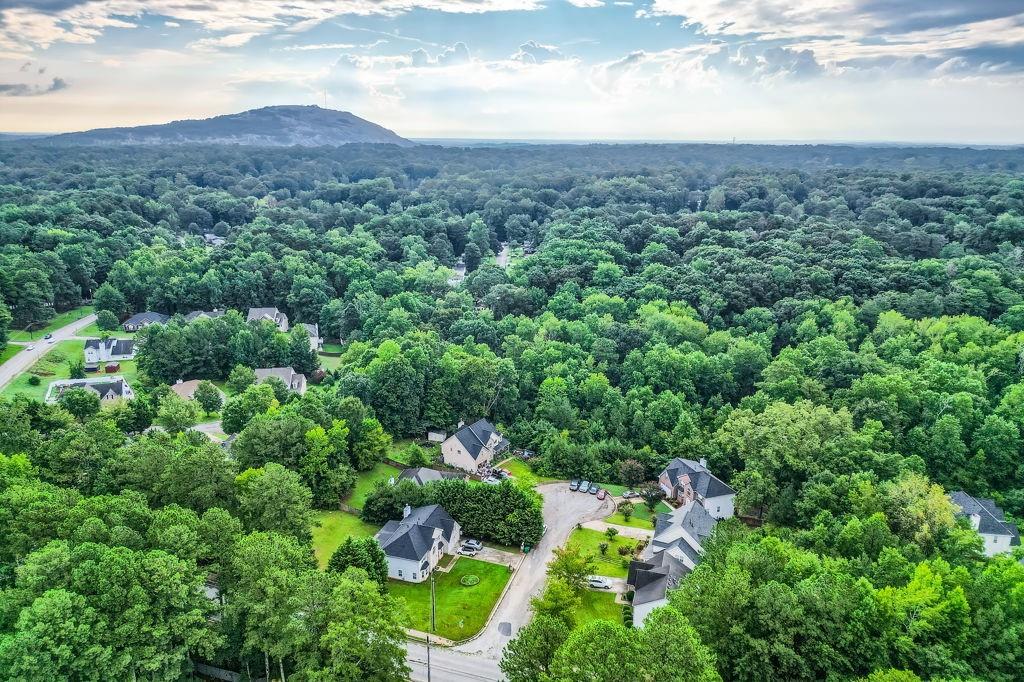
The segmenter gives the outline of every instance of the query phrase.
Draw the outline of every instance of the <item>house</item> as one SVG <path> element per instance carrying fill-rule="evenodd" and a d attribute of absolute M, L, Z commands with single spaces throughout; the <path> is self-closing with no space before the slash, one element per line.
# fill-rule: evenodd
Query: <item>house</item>
<path fill-rule="evenodd" d="M 169 388 L 180 397 L 184 399 L 193 399 L 196 390 L 201 381 L 202 380 L 193 380 L 185 381 L 179 380 Z M 222 400 L 225 398 L 224 394 L 218 388 L 218 391 L 221 395 Z"/>
<path fill-rule="evenodd" d="M 105 362 L 128 360 L 133 359 L 135 354 L 134 341 L 129 339 L 110 339 L 87 339 L 84 344 L 84 363 L 86 369 L 94 371 L 98 369 L 100 363 Z"/>
<path fill-rule="evenodd" d="M 461 532 L 459 524 L 439 505 L 430 505 L 413 509 L 406 504 L 401 521 L 390 520 L 375 536 L 385 553 L 388 564 L 388 577 L 409 582 L 422 582 L 427 578 L 444 554 L 455 554 L 459 545 Z"/>
<path fill-rule="evenodd" d="M 165 324 L 170 318 L 166 315 L 160 313 L 147 311 L 145 312 L 136 313 L 122 323 L 122 328 L 127 332 L 135 332 L 143 328 L 152 324 Z"/>
<path fill-rule="evenodd" d="M 128 382 L 122 376 L 111 376 L 82 379 L 52 381 L 48 388 L 45 398 L 46 403 L 56 403 L 64 392 L 73 388 L 81 388 L 96 392 L 102 402 L 109 402 L 121 399 L 129 400 L 134 398 L 134 394 Z"/>
<path fill-rule="evenodd" d="M 275 325 L 281 331 L 286 333 L 289 329 L 289 321 L 287 315 L 279 310 L 275 307 L 269 308 L 249 308 L 246 322 L 250 322 L 268 321 Z"/>
<path fill-rule="evenodd" d="M 203 238 L 204 242 L 211 246 L 218 247 L 224 246 L 226 243 L 226 239 L 214 233 L 204 233 Z"/>
<path fill-rule="evenodd" d="M 698 500 L 715 519 L 731 518 L 734 514 L 736 491 L 707 470 L 705 458 L 698 461 L 680 458 L 676 458 L 671 461 L 661 473 L 658 480 L 659 486 L 668 498 L 684 505 L 693 500 Z"/>
<path fill-rule="evenodd" d="M 406 468 L 398 475 L 398 480 L 412 480 L 416 485 L 421 486 L 432 482 L 450 479 L 466 479 L 465 475 L 455 472 L 447 472 L 424 467 Z"/>
<path fill-rule="evenodd" d="M 717 521 L 698 500 L 691 500 L 670 513 L 657 515 L 654 537 L 638 559 L 631 562 L 626 583 L 634 590 L 633 605 L 633 625 L 639 627 L 652 610 L 668 602 L 667 593 L 695 568 L 703 551 L 703 544 L 713 531 Z"/>
<path fill-rule="evenodd" d="M 193 311 L 184 316 L 184 320 L 187 324 L 201 318 L 211 319 L 223 317 L 225 313 L 225 310 L 215 309 L 211 311 L 200 311 L 202 310 Z"/>
<path fill-rule="evenodd" d="M 300 394 L 304 394 L 306 390 L 307 378 L 302 374 L 297 372 L 291 367 L 280 367 L 276 368 L 270 368 L 256 369 L 255 372 L 257 383 L 261 383 L 271 377 L 275 377 L 281 380 L 289 390 L 293 391 Z"/>
<path fill-rule="evenodd" d="M 984 541 L 984 555 L 991 556 L 1010 551 L 1014 547 L 1020 545 L 1019 531 L 1015 524 L 1006 521 L 1003 510 L 995 504 L 993 500 L 985 498 L 976 498 L 961 490 L 951 492 L 948 497 L 958 509 L 955 516 L 969 519 L 972 528 L 977 531 Z"/>
<path fill-rule="evenodd" d="M 310 324 L 302 323 L 301 325 L 305 330 L 309 336 L 311 349 L 315 352 L 321 349 L 323 343 L 319 333 L 318 324 Z"/>
<path fill-rule="evenodd" d="M 490 465 L 493 460 L 508 449 L 509 443 L 487 419 L 481 419 L 470 425 L 462 425 L 458 431 L 443 442 L 441 446 L 443 461 L 449 466 L 473 472 Z"/>

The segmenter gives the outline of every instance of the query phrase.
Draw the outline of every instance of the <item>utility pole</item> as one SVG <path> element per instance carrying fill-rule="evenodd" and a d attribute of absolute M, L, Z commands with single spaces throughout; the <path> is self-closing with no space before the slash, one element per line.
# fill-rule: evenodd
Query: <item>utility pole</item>
<path fill-rule="evenodd" d="M 434 632 L 436 627 L 435 622 L 435 585 L 434 572 L 432 568 L 430 575 L 430 592 L 431 602 L 430 625 L 430 633 L 427 634 L 427 682 L 431 682 L 431 670 L 430 647 L 430 634 Z"/>

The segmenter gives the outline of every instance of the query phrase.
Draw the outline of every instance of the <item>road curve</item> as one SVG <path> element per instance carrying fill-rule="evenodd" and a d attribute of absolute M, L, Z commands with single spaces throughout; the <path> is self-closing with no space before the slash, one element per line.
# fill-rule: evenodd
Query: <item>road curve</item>
<path fill-rule="evenodd" d="M 35 345 L 35 350 L 22 350 L 0 366 L 0 390 L 16 377 L 31 367 L 35 362 L 54 347 L 41 339 L 28 343 L 20 343 L 14 345 Z M 78 331 L 96 321 L 96 314 L 91 314 L 52 332 L 53 343 L 74 338 Z"/>

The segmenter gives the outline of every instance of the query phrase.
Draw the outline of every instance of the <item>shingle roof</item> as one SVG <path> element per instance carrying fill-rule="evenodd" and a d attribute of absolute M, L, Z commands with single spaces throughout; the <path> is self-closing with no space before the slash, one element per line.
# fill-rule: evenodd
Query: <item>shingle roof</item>
<path fill-rule="evenodd" d="M 105 342 L 101 339 L 90 339 L 86 340 L 84 345 L 86 349 L 94 349 L 98 350 L 106 346 L 109 348 L 108 352 L 113 355 L 132 355 L 134 348 L 134 341 L 130 339 L 116 339 L 110 338 Z"/>
<path fill-rule="evenodd" d="M 707 467 L 696 461 L 682 458 L 674 458 L 666 467 L 665 472 L 673 486 L 677 485 L 682 474 L 689 474 L 690 482 L 697 494 L 706 499 L 723 495 L 734 494 L 735 490 L 711 473 Z"/>
<path fill-rule="evenodd" d="M 409 515 L 399 521 L 389 521 L 375 536 L 387 555 L 410 560 L 423 560 L 432 546 L 434 529 L 439 529 L 445 541 L 449 544 L 454 536 L 455 520 L 439 505 L 429 505 L 411 510 Z"/>
<path fill-rule="evenodd" d="M 993 535 L 1011 536 L 1011 545 L 1020 545 L 1019 533 L 1016 525 L 1006 521 L 1004 511 L 997 506 L 993 500 L 986 498 L 976 498 L 961 490 L 951 492 L 949 496 L 952 502 L 961 509 L 957 516 L 970 516 L 977 515 L 979 519 L 978 532 Z"/>
<path fill-rule="evenodd" d="M 193 311 L 184 316 L 185 322 L 192 322 L 200 317 L 217 318 L 224 316 L 226 311 L 220 310 L 207 311 L 197 310 L 198 311 Z"/>
<path fill-rule="evenodd" d="M 165 323 L 169 320 L 169 316 L 155 312 L 146 311 L 138 313 L 125 320 L 124 325 L 136 326 L 141 324 L 154 323 Z"/>
<path fill-rule="evenodd" d="M 508 441 L 498 433 L 494 425 L 485 419 L 481 419 L 474 423 L 463 427 L 452 436 L 460 442 L 474 460 L 478 459 L 481 452 L 488 442 L 493 434 L 499 435 L 499 440 L 495 450 L 500 451 L 508 446 Z"/>
<path fill-rule="evenodd" d="M 423 485 L 428 483 L 453 478 L 462 478 L 462 474 L 450 472 L 444 472 L 424 467 L 417 468 L 408 468 L 403 470 L 398 477 L 399 480 L 411 480 L 418 485 Z"/>
<path fill-rule="evenodd" d="M 275 307 L 269 307 L 265 308 L 249 308 L 247 316 L 247 321 L 250 322 L 258 320 L 266 319 L 275 323 L 276 324 L 281 319 L 282 313 Z"/>

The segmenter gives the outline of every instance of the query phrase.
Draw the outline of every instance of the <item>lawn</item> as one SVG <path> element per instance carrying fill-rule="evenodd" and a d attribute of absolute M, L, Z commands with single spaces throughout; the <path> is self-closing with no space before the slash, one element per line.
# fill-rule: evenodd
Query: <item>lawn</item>
<path fill-rule="evenodd" d="M 609 542 L 603 532 L 584 528 L 575 530 L 570 537 L 568 543 L 569 547 L 577 548 L 583 552 L 594 556 L 597 564 L 597 574 L 608 577 L 626 577 L 628 572 L 628 562 L 632 556 L 620 557 L 617 551 L 619 547 L 626 547 L 635 548 L 638 540 L 619 535 Z M 608 541 L 608 548 L 605 555 L 601 555 L 599 545 Z M 627 566 L 622 565 L 622 558 L 626 558 Z"/>
<path fill-rule="evenodd" d="M 336 369 L 340 366 L 342 358 L 339 356 L 330 356 L 319 354 L 318 357 L 321 367 L 327 371 L 332 371 Z"/>
<path fill-rule="evenodd" d="M 340 511 L 318 512 L 312 531 L 314 551 L 319 565 L 321 569 L 325 568 L 334 551 L 349 537 L 360 538 L 372 536 L 377 532 L 378 528 L 364 522 L 354 514 Z"/>
<path fill-rule="evenodd" d="M 101 338 L 105 334 L 113 338 L 135 338 L 136 334 L 133 332 L 126 332 L 120 327 L 111 331 L 101 331 L 98 327 L 95 321 L 77 332 L 77 336 Z"/>
<path fill-rule="evenodd" d="M 405 451 L 409 446 L 418 442 L 414 439 L 401 439 L 393 442 L 387 454 L 388 458 L 408 466 L 409 464 L 409 456 Z M 431 460 L 438 454 L 438 446 L 433 445 L 422 448 L 426 454 Z"/>
<path fill-rule="evenodd" d="M 323 343 L 321 350 L 328 353 L 342 353 L 345 351 L 345 347 L 343 344 L 333 343 Z"/>
<path fill-rule="evenodd" d="M 24 346 L 11 344 L 8 344 L 0 353 L 0 365 L 10 359 L 19 352 L 24 349 Z"/>
<path fill-rule="evenodd" d="M 601 619 L 613 621 L 618 623 L 622 623 L 622 605 L 615 603 L 615 592 L 609 591 L 585 590 L 582 595 L 582 603 L 575 615 L 577 626 L 581 626 L 592 621 Z"/>
<path fill-rule="evenodd" d="M 48 322 L 46 326 L 39 329 L 35 329 L 30 332 L 12 329 L 9 336 L 9 340 L 18 341 L 28 341 L 40 339 L 47 333 L 50 333 L 60 328 L 91 314 L 93 310 L 91 306 L 82 306 L 57 315 Z"/>
<path fill-rule="evenodd" d="M 511 576 L 507 566 L 461 557 L 449 573 L 435 572 L 435 614 L 436 634 L 452 640 L 459 641 L 474 635 L 482 629 Z M 430 579 L 420 583 L 411 583 L 394 580 L 388 582 L 389 591 L 393 596 L 402 597 L 407 603 L 411 627 L 422 632 L 430 632 Z M 475 575 L 481 580 L 477 585 L 465 586 L 460 583 L 462 576 Z"/>
<path fill-rule="evenodd" d="M 516 480 L 532 488 L 540 484 L 553 482 L 560 479 L 543 477 L 534 473 L 524 461 L 518 458 L 510 458 L 499 464 L 497 468 L 503 468 L 508 470 Z"/>
<path fill-rule="evenodd" d="M 382 463 L 378 463 L 372 470 L 358 473 L 356 483 L 352 493 L 346 501 L 346 504 L 360 510 L 366 499 L 373 490 L 377 481 L 387 481 L 392 477 L 396 478 L 400 472 L 397 468 Z"/>
<path fill-rule="evenodd" d="M 43 400 L 50 382 L 59 379 L 69 379 L 68 359 L 83 358 L 84 342 L 80 340 L 69 339 L 56 343 L 51 350 L 33 364 L 28 370 L 17 377 L 5 387 L 1 395 L 5 397 L 12 397 L 16 395 L 24 395 L 37 400 Z M 137 380 L 137 369 L 135 361 L 120 361 L 121 369 L 115 374 L 123 377 L 134 387 Z M 34 374 L 41 378 L 40 386 L 32 386 L 29 382 L 29 377 Z M 102 377 L 102 373 L 89 373 L 87 377 Z"/>
<path fill-rule="evenodd" d="M 653 529 L 653 516 L 645 504 L 641 503 L 633 504 L 633 514 L 627 522 L 621 512 L 617 511 L 612 515 L 604 519 L 607 523 L 617 525 L 648 529 Z M 671 512 L 671 509 L 663 502 L 659 502 L 655 509 L 655 514 Z"/>

